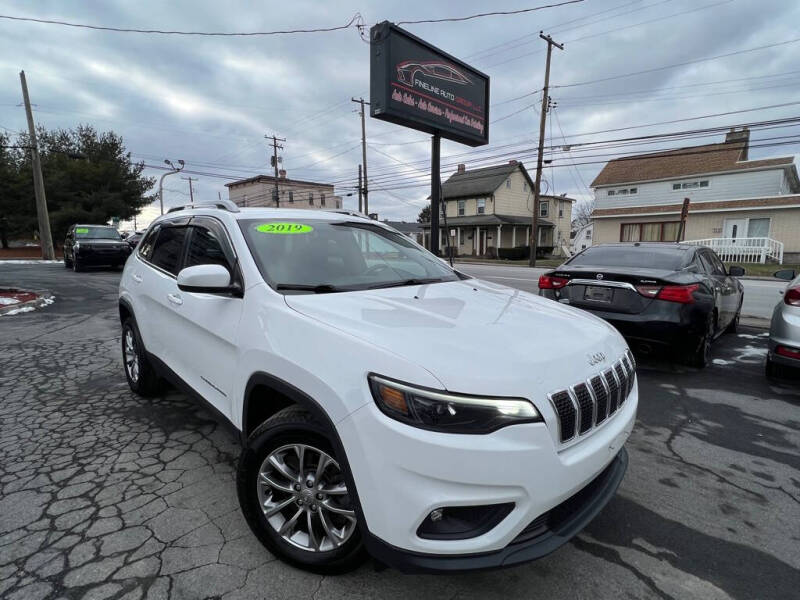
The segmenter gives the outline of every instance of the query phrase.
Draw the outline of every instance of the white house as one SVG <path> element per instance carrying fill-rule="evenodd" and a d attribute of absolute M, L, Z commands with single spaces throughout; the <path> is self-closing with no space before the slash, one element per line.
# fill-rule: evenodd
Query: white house
<path fill-rule="evenodd" d="M 749 129 L 731 129 L 723 143 L 703 145 L 662 152 L 623 157 L 608 162 L 592 183 L 595 193 L 595 209 L 592 214 L 594 243 L 629 241 L 675 241 L 679 234 L 680 213 L 684 197 L 691 200 L 683 240 L 711 246 L 726 260 L 748 262 L 789 262 L 800 260 L 800 179 L 792 157 L 785 157 L 749 160 Z"/>

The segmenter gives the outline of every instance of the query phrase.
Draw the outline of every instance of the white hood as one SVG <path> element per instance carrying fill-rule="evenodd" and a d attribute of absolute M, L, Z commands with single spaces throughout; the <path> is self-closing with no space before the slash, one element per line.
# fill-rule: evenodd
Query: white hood
<path fill-rule="evenodd" d="M 609 366 L 623 354 L 627 345 L 613 327 L 588 313 L 521 291 L 473 279 L 463 281 L 343 293 L 286 295 L 285 300 L 292 309 L 386 349 L 422 366 L 438 378 L 446 389 L 454 392 L 531 397 L 575 384 Z M 605 361 L 590 368 L 588 357 L 600 351 L 607 357 Z"/>

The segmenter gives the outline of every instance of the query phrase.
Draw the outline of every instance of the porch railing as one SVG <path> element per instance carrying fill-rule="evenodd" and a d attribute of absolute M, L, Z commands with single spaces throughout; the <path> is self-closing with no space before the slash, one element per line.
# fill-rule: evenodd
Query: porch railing
<path fill-rule="evenodd" d="M 779 241 L 765 237 L 754 237 L 752 238 L 713 238 L 685 241 L 686 244 L 710 247 L 718 254 L 722 261 L 726 262 L 759 263 L 763 264 L 769 261 L 776 261 L 779 265 L 783 263 L 784 244 Z"/>

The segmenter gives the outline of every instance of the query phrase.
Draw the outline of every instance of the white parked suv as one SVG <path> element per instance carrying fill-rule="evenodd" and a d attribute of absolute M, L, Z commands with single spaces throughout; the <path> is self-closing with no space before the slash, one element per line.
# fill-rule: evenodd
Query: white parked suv
<path fill-rule="evenodd" d="M 242 510 L 254 533 L 272 553 L 295 565 L 318 572 L 341 572 L 354 567 L 367 555 L 406 572 L 445 571 L 506 566 L 542 557 L 575 536 L 613 497 L 628 464 L 624 444 L 634 424 L 638 398 L 634 361 L 623 338 L 607 323 L 587 313 L 528 293 L 467 277 L 392 228 L 354 213 L 244 207 L 223 203 L 185 208 L 156 219 L 126 264 L 120 285 L 119 302 L 125 372 L 131 388 L 139 394 L 157 394 L 162 377 L 208 405 L 239 432 L 243 445 L 238 471 L 238 493 Z"/>

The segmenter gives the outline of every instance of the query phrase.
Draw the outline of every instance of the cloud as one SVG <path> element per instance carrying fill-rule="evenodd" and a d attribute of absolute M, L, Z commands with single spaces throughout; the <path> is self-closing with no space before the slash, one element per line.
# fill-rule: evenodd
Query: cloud
<path fill-rule="evenodd" d="M 111 33 L 0 20 L 0 126 L 16 130 L 26 127 L 20 103 L 18 71 L 25 68 L 39 122 L 49 127 L 71 127 L 85 122 L 120 133 L 135 156 L 153 164 L 184 158 L 191 170 L 241 178 L 268 169 L 269 147 L 265 135 L 285 136 L 284 165 L 291 177 L 334 182 L 340 195 L 354 190 L 360 155 L 360 121 L 350 97 L 369 96 L 369 48 L 354 30 L 325 34 L 259 38 L 200 38 Z M 474 57 L 474 64 L 491 76 L 494 104 L 540 89 L 543 81 L 544 45 L 536 33 L 542 28 L 567 45 L 553 56 L 552 84 L 561 85 L 646 70 L 795 38 L 800 4 L 776 0 L 754 2 L 710 0 L 610 0 L 604 3 L 588 2 L 526 15 L 443 24 L 409 26 L 410 30 L 458 57 Z M 562 144 L 561 130 L 569 135 L 793 101 L 800 81 L 800 42 L 712 61 L 575 87 L 553 89 L 551 95 L 559 105 L 547 131 L 548 144 Z M 457 5 L 409 0 L 401 4 L 378 1 L 335 3 L 297 1 L 278 10 L 242 0 L 215 4 L 180 5 L 154 2 L 63 3 L 51 0 L 34 4 L 1 0 L 2 13 L 107 25 L 149 28 L 240 31 L 344 23 L 358 10 L 369 22 L 458 15 L 485 11 L 485 2 L 467 0 Z M 370 207 L 384 218 L 413 220 L 429 192 L 430 145 L 428 135 L 368 118 Z M 517 113 L 491 126 L 491 145 L 473 149 L 447 141 L 441 146 L 444 178 L 461 162 L 475 166 L 533 154 L 539 119 L 533 96 L 492 108 L 492 119 Z M 591 195 L 586 186 L 602 166 L 602 159 L 573 167 L 565 155 L 543 174 L 553 191 L 581 198 Z M 635 130 L 642 134 L 795 115 L 797 106 Z M 224 178 L 200 174 L 195 196 L 213 198 L 226 193 Z M 183 201 L 185 182 L 173 180 L 165 194 L 167 206 Z M 798 146 L 754 148 L 754 157 L 797 153 Z M 797 128 L 754 133 L 752 137 L 796 134 Z M 569 139 L 569 143 L 622 136 L 600 134 Z M 591 162 L 575 150 L 572 162 Z M 356 195 L 345 198 L 345 206 L 355 207 Z"/>

